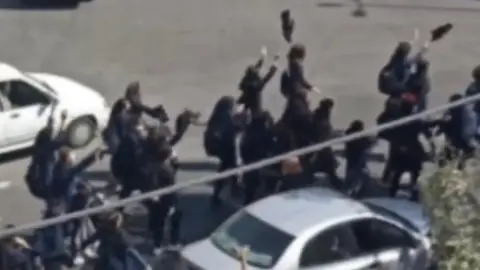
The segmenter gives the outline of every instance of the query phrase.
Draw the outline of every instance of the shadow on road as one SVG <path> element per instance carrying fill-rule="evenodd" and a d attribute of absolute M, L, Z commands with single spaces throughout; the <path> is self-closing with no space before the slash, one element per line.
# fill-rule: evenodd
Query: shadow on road
<path fill-rule="evenodd" d="M 46 11 L 59 10 L 57 11 L 77 9 L 82 2 L 89 2 L 92 0 L 81 0 L 77 1 L 67 0 L 0 0 L 0 9 L 9 10 L 24 10 L 28 11 L 29 10 L 42 11 L 42 10 Z"/>
<path fill-rule="evenodd" d="M 207 161 L 209 160 L 201 161 L 184 161 L 180 160 L 179 165 L 179 169 L 185 171 L 207 171 L 214 172 L 216 171 L 218 167 L 218 163 L 214 161 Z"/>
<path fill-rule="evenodd" d="M 210 208 L 210 194 L 185 193 L 180 196 L 179 203 L 179 207 L 182 212 L 181 231 L 181 240 L 185 245 L 199 240 L 209 236 L 212 231 L 216 228 L 231 215 L 235 212 L 234 208 L 227 205 L 214 209 Z M 145 209 L 139 205 L 138 210 L 125 216 L 125 227 L 131 236 L 136 248 L 142 253 L 150 253 L 153 247 L 153 243 L 145 239 L 152 239 L 148 228 L 148 217 Z"/>
<path fill-rule="evenodd" d="M 82 176 L 89 181 L 99 182 L 103 182 L 107 181 L 111 178 L 111 174 L 109 171 L 105 170 L 91 170 L 83 173 Z"/>
<path fill-rule="evenodd" d="M 466 12 L 475 13 L 480 13 L 480 8 L 459 7 L 449 6 L 451 7 L 445 6 L 440 6 L 417 4 L 407 4 L 401 3 L 403 4 L 383 3 L 364 3 L 364 8 L 375 8 L 392 9 L 415 10 L 440 11 Z M 324 8 L 339 8 L 344 7 L 349 5 L 341 2 L 331 1 L 323 1 L 317 3 L 317 7 Z"/>
<path fill-rule="evenodd" d="M 6 154 L 0 155 L 0 165 L 7 163 L 13 162 L 19 160 L 19 159 L 23 159 L 28 157 L 31 156 L 33 149 L 31 148 L 27 149 L 21 150 L 20 151 L 16 151 Z"/>

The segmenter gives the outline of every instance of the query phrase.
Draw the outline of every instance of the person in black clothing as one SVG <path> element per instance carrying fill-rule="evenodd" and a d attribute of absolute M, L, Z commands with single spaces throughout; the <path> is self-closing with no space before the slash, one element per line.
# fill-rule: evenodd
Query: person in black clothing
<path fill-rule="evenodd" d="M 282 95 L 286 98 L 289 98 L 292 94 L 300 92 L 304 93 L 310 91 L 314 91 L 318 92 L 319 90 L 311 84 L 305 79 L 303 64 L 304 60 L 306 56 L 306 47 L 302 44 L 294 44 L 291 48 L 287 56 L 288 66 L 286 70 L 282 73 L 281 78 L 280 86 Z"/>
<path fill-rule="evenodd" d="M 374 138 L 366 136 L 361 138 L 350 141 L 345 144 L 346 168 L 346 180 L 347 192 L 352 196 L 357 196 L 361 195 L 362 188 L 367 180 L 368 176 L 367 162 L 369 151 L 373 145 L 374 141 Z M 364 123 L 359 120 L 354 120 L 347 129 L 345 133 L 347 136 L 364 130 Z"/>
<path fill-rule="evenodd" d="M 182 214 L 177 205 L 178 196 L 175 192 L 162 196 L 157 199 L 150 200 L 147 204 L 149 215 L 149 228 L 153 235 L 155 251 L 153 252 L 158 253 L 163 243 L 165 222 L 168 218 L 170 222 L 170 229 L 169 236 L 170 244 L 176 245 L 179 244 L 180 238 L 180 225 Z M 167 144 L 159 145 L 156 145 L 156 156 L 152 156 L 148 164 L 146 175 L 150 182 L 155 184 L 151 189 L 159 189 L 171 186 L 175 183 L 176 169 L 171 161 L 172 151 L 171 147 Z"/>
<path fill-rule="evenodd" d="M 378 87 L 380 92 L 386 95 L 393 97 L 398 97 L 407 91 L 406 84 L 409 79 L 411 70 L 411 64 L 408 58 L 411 51 L 411 44 L 408 42 L 400 42 L 395 49 L 389 61 L 381 70 L 378 77 Z"/>
<path fill-rule="evenodd" d="M 378 137 L 388 142 L 388 158 L 385 167 L 383 171 L 382 179 L 382 183 L 386 184 L 390 183 L 392 175 L 393 169 L 393 161 L 395 161 L 391 158 L 398 150 L 397 146 L 394 142 L 396 137 L 400 135 L 395 128 L 382 131 L 378 134 Z M 381 113 L 377 118 L 377 124 L 379 125 L 387 123 L 398 119 L 402 116 L 400 107 L 401 107 L 402 100 L 399 98 L 392 97 L 386 100 L 384 109 Z"/>
<path fill-rule="evenodd" d="M 472 78 L 473 80 L 467 88 L 464 94 L 468 97 L 480 94 L 480 65 L 477 65 L 472 71 Z M 473 104 L 473 108 L 477 116 L 478 124 L 476 125 L 480 124 L 480 101 L 476 100 Z"/>
<path fill-rule="evenodd" d="M 261 111 L 253 114 L 250 122 L 245 129 L 240 148 L 243 164 L 248 164 L 256 162 L 270 156 L 273 139 L 272 129 L 274 122 L 273 118 L 268 111 Z M 244 204 L 250 204 L 254 199 L 257 191 L 262 179 L 261 174 L 261 170 L 254 170 L 245 174 L 243 179 L 244 189 Z"/>
<path fill-rule="evenodd" d="M 121 111 L 123 110 L 113 110 L 118 106 L 122 107 L 126 105 L 125 102 L 126 100 L 128 103 L 128 108 L 130 112 L 137 114 L 143 115 L 144 113 L 154 118 L 158 119 L 162 122 L 165 123 L 169 121 L 169 117 L 162 105 L 157 106 L 153 108 L 151 108 L 143 104 L 140 88 L 140 83 L 137 81 L 130 83 L 127 87 L 125 92 L 125 96 L 116 101 L 112 107 L 112 113 Z"/>
<path fill-rule="evenodd" d="M 423 166 L 423 162 L 428 159 L 428 155 L 419 139 L 422 134 L 431 144 L 433 150 L 434 148 L 433 142 L 431 141 L 432 133 L 431 134 L 432 123 L 421 120 L 417 120 L 396 128 L 397 136 L 394 136 L 391 142 L 394 146 L 395 151 L 392 151 L 390 159 L 391 159 L 392 173 L 392 183 L 389 190 L 390 196 L 394 197 L 399 189 L 400 179 L 402 175 L 406 172 L 410 173 L 411 179 L 410 189 L 411 193 L 411 200 L 418 200 L 417 180 Z M 401 118 L 410 115 L 414 112 L 415 105 L 408 101 L 402 100 L 401 107 Z"/>
<path fill-rule="evenodd" d="M 45 128 L 38 133 L 35 139 L 33 150 L 32 158 L 27 170 L 26 180 L 27 186 L 32 194 L 36 197 L 42 199 L 47 199 L 53 175 L 53 171 L 56 161 L 56 151 L 66 144 L 62 132 L 65 125 L 65 120 L 67 116 L 65 110 L 61 115 L 61 119 L 60 128 L 58 134 L 55 134 L 55 124 L 53 118 L 50 117 Z"/>
<path fill-rule="evenodd" d="M 118 147 L 122 138 L 125 136 L 127 123 L 127 115 L 130 109 L 130 102 L 124 98 L 117 101 L 112 108 L 107 126 L 102 134 L 104 140 L 109 149 L 110 153 L 114 154 Z"/>
<path fill-rule="evenodd" d="M 267 83 L 270 81 L 275 74 L 277 70 L 278 61 L 279 57 L 275 56 L 273 64 L 270 67 L 267 73 L 263 77 L 260 72 L 265 60 L 263 55 L 257 62 L 256 64 L 248 66 L 242 79 L 239 85 L 239 89 L 243 92 L 238 101 L 238 102 L 245 105 L 245 109 L 249 110 L 252 112 L 257 112 L 261 110 L 262 106 L 262 92 Z"/>
<path fill-rule="evenodd" d="M 147 134 L 143 124 L 140 120 L 140 114 L 132 114 L 129 115 L 128 126 L 116 152 L 113 155 L 110 162 L 111 171 L 113 175 L 121 185 L 120 198 L 126 198 L 135 190 L 140 189 L 139 184 L 139 179 L 143 179 L 142 175 L 143 159 L 145 152 L 143 146 Z"/>
<path fill-rule="evenodd" d="M 55 151 L 62 146 L 66 145 L 66 142 L 62 132 L 64 130 L 67 116 L 67 112 L 62 110 L 60 118 L 60 124 L 56 133 L 55 130 L 55 123 L 52 115 L 49 117 L 46 125 L 36 136 L 33 148 L 33 157 L 32 157 L 34 161 L 45 159 L 49 160 Z"/>
<path fill-rule="evenodd" d="M 127 256 L 130 245 L 128 242 L 126 233 L 122 228 L 123 219 L 121 214 L 117 212 L 114 212 L 105 220 L 94 234 L 83 242 L 80 246 L 80 250 L 84 250 L 84 249 L 99 240 L 100 244 L 98 250 L 98 256 L 99 258 L 95 266 L 94 270 L 104 270 L 127 269 Z"/>
<path fill-rule="evenodd" d="M 179 143 L 187 131 L 189 127 L 193 124 L 197 124 L 198 118 L 200 117 L 200 113 L 194 112 L 190 110 L 186 109 L 176 117 L 174 131 L 173 133 L 168 125 L 162 123 L 158 126 L 152 126 L 147 129 L 147 136 L 145 142 L 145 147 L 146 151 L 153 150 L 153 155 L 157 155 L 155 145 L 159 144 L 164 145 L 162 144 L 168 145 L 173 148 L 177 144 Z"/>
<path fill-rule="evenodd" d="M 136 81 L 129 84 L 126 88 L 124 97 L 120 98 L 113 104 L 107 127 L 103 132 L 103 138 L 107 143 L 112 154 L 114 154 L 124 136 L 128 136 L 128 129 L 130 114 L 134 114 L 134 117 L 141 118 L 145 114 L 157 119 L 164 123 L 169 122 L 169 117 L 162 105 L 152 108 L 149 107 L 143 104 L 142 99 L 139 82 Z"/>
<path fill-rule="evenodd" d="M 217 157 L 220 161 L 219 172 L 231 169 L 237 166 L 236 145 L 236 139 L 239 133 L 243 130 L 245 123 L 244 119 L 238 118 L 239 114 L 239 109 L 236 105 L 234 97 L 228 96 L 224 96 L 217 102 L 207 123 L 207 127 L 204 136 L 204 147 L 208 155 Z M 216 181 L 214 184 L 214 190 L 211 201 L 212 206 L 219 206 L 221 202 L 219 197 L 220 193 L 223 188 L 225 181 Z M 232 193 L 237 186 L 237 181 L 236 177 L 232 177 L 231 181 Z"/>
<path fill-rule="evenodd" d="M 468 158 L 472 157 L 475 151 L 475 139 L 477 127 L 477 121 L 474 107 L 470 104 L 453 108 L 446 112 L 443 118 L 437 122 L 439 127 L 437 131 L 437 135 L 444 134 L 446 138 L 445 155 L 445 160 L 452 160 L 456 158 L 460 158 L 459 166 L 460 170 L 464 166 L 465 162 Z M 455 94 L 450 97 L 450 102 L 456 102 L 464 97 L 460 94 Z"/>
<path fill-rule="evenodd" d="M 313 113 L 313 132 L 309 132 L 313 137 L 312 143 L 320 143 L 328 140 L 333 137 L 333 127 L 331 123 L 331 113 L 334 107 L 334 100 L 327 98 L 321 100 L 318 106 Z M 336 172 L 338 166 L 338 162 L 335 158 L 332 147 L 328 147 L 314 153 L 309 157 L 313 166 L 312 170 L 315 172 L 319 171 L 327 174 L 331 182 L 332 186 L 338 189 L 342 188 L 342 183 Z"/>
<path fill-rule="evenodd" d="M 312 142 L 312 134 L 313 116 L 309 108 L 309 103 L 306 94 L 303 92 L 296 92 L 290 96 L 288 100 L 284 111 L 280 119 L 280 126 L 284 128 L 284 131 L 290 133 L 291 139 L 293 144 L 291 150 L 298 148 L 304 147 L 308 145 Z"/>

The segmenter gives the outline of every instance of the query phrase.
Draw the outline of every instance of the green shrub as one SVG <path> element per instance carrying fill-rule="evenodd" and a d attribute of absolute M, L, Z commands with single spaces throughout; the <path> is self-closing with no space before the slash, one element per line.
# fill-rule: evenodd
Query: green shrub
<path fill-rule="evenodd" d="M 467 165 L 466 169 L 461 171 L 457 169 L 457 162 L 452 162 L 441 168 L 436 168 L 431 175 L 425 177 L 420 181 L 421 199 L 426 208 L 426 214 L 430 217 L 434 254 L 438 261 L 439 270 L 469 270 L 480 269 L 480 193 L 477 187 L 480 180 L 480 170 L 478 166 L 478 160 L 474 160 Z"/>

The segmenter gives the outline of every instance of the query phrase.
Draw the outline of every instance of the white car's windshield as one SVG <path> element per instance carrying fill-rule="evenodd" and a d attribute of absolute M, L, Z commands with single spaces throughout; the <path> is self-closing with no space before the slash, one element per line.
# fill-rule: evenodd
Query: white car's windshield
<path fill-rule="evenodd" d="M 34 76 L 31 75 L 27 73 L 24 73 L 24 76 L 27 77 L 35 82 L 39 84 L 45 88 L 50 92 L 54 94 L 57 94 L 55 90 L 47 83 L 44 81 L 39 79 Z"/>
<path fill-rule="evenodd" d="M 214 232 L 211 237 L 212 243 L 218 248 L 229 255 L 235 258 L 237 257 L 237 252 L 243 247 L 248 246 L 249 252 L 246 262 L 251 265 L 262 268 L 268 268 L 273 267 L 279 258 L 292 241 L 294 237 L 290 235 L 243 211 L 241 211 L 229 220 Z"/>

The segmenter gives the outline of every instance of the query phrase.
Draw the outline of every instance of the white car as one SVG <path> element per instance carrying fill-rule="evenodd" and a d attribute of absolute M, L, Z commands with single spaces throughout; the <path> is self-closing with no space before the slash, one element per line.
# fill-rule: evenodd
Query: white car
<path fill-rule="evenodd" d="M 53 117 L 55 125 L 59 125 L 61 112 L 65 110 L 67 114 L 66 125 L 67 140 L 69 145 L 74 148 L 84 147 L 95 137 L 97 130 L 105 127 L 108 121 L 110 109 L 105 99 L 96 91 L 71 79 L 51 74 L 41 73 L 31 73 L 23 72 L 5 63 L 0 63 L 0 154 L 31 147 L 38 132 L 45 127 L 50 116 Z"/>
<path fill-rule="evenodd" d="M 432 258 L 430 241 L 428 237 L 429 227 L 428 219 L 423 214 L 421 205 L 401 199 L 379 198 L 357 201 L 329 189 L 313 187 L 291 191 L 271 196 L 254 203 L 236 213 L 223 224 L 208 238 L 186 246 L 182 253 L 189 270 L 232 270 L 241 269 L 236 252 L 246 246 L 250 249 L 246 259 L 249 270 L 271 269 L 276 270 L 356 270 L 373 269 L 396 270 L 406 261 L 402 258 L 409 258 L 411 262 L 430 264 Z"/>

